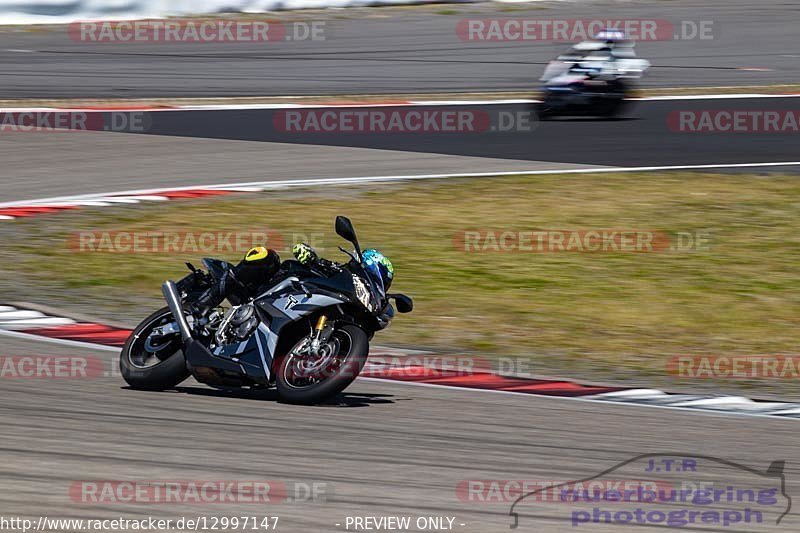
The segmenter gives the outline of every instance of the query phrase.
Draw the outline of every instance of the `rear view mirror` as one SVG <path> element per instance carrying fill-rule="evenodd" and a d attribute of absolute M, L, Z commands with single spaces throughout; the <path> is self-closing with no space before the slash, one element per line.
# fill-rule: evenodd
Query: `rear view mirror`
<path fill-rule="evenodd" d="M 337 216 L 335 223 L 335 231 L 340 236 L 353 244 L 359 260 L 361 256 L 361 251 L 354 228 L 349 218 L 342 216 Z"/>
<path fill-rule="evenodd" d="M 335 223 L 335 230 L 337 234 L 346 240 L 350 242 L 354 242 L 357 240 L 354 228 L 349 218 L 342 216 L 337 216 Z"/>
<path fill-rule="evenodd" d="M 388 297 L 395 298 L 396 308 L 399 313 L 410 313 L 413 309 L 413 300 L 409 297 L 403 294 L 392 294 Z"/>

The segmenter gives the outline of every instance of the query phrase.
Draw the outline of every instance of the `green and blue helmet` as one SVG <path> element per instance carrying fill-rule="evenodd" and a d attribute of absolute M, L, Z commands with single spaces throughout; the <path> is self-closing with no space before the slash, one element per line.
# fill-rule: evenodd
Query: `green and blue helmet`
<path fill-rule="evenodd" d="M 393 279 L 394 273 L 393 265 L 389 259 L 376 249 L 367 249 L 362 252 L 362 261 L 366 270 L 372 274 L 376 281 L 380 281 L 384 292 L 389 289 Z"/>

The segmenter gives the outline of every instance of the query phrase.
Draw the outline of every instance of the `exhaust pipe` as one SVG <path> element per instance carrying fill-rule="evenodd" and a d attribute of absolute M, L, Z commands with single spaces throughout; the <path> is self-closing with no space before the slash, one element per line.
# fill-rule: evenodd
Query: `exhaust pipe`
<path fill-rule="evenodd" d="M 183 311 L 181 301 L 174 281 L 166 281 L 162 286 L 162 292 L 169 308 L 175 318 L 183 340 L 184 342 L 192 339 L 192 333 L 185 315 Z"/>

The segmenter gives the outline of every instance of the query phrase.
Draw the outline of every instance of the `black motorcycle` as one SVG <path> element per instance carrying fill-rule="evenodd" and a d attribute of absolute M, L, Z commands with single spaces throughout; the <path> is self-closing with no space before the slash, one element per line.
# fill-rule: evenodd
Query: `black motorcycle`
<path fill-rule="evenodd" d="M 168 306 L 150 315 L 132 333 L 121 351 L 120 365 L 123 378 L 133 389 L 162 390 L 174 387 L 192 375 L 197 381 L 218 388 L 261 388 L 275 386 L 281 398 L 290 403 L 318 403 L 341 392 L 358 376 L 367 360 L 370 342 L 375 332 L 387 327 L 394 315 L 393 300 L 399 312 L 406 313 L 413 310 L 413 301 L 403 294 L 387 294 L 385 281 L 364 263 L 355 231 L 349 219 L 338 216 L 335 225 L 336 233 L 354 245 L 354 253 L 339 248 L 351 258 L 349 262 L 340 264 L 322 259 L 304 263 L 294 260 L 284 261 L 276 272 L 264 272 L 262 286 L 254 292 L 251 283 L 241 280 L 241 273 L 235 265 L 215 259 L 204 258 L 205 272 L 186 263 L 192 273 L 177 282 L 166 281 L 161 288 Z M 224 285 L 228 307 L 201 305 L 207 295 Z"/>
<path fill-rule="evenodd" d="M 583 79 L 562 84 L 548 84 L 542 90 L 542 102 L 535 108 L 540 120 L 546 120 L 556 117 L 571 116 L 616 117 L 623 112 L 627 103 L 626 99 L 631 91 L 630 85 L 620 80 L 603 80 Z"/>
<path fill-rule="evenodd" d="M 614 117 L 622 114 L 629 103 L 628 97 L 633 91 L 635 82 L 643 77 L 650 67 L 650 62 L 635 56 L 633 42 L 625 37 L 624 33 L 614 29 L 607 29 L 597 34 L 593 39 L 576 44 L 568 51 L 549 63 L 540 79 L 544 84 L 541 90 L 541 101 L 535 108 L 540 119 L 547 120 L 551 118 L 565 116 Z"/>

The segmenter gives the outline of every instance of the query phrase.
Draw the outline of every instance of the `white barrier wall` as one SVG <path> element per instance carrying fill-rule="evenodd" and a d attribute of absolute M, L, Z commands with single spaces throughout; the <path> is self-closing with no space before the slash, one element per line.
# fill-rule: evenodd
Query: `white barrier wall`
<path fill-rule="evenodd" d="M 0 24 L 31 24 L 64 23 L 90 19 L 123 20 L 224 12 L 259 12 L 288 9 L 362 6 L 366 5 L 423 3 L 430 0 L 185 0 L 0 0 Z"/>

